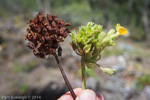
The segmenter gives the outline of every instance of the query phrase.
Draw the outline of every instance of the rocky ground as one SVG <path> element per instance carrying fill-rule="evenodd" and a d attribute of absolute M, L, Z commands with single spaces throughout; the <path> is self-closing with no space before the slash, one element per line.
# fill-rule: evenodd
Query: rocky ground
<path fill-rule="evenodd" d="M 54 100 L 58 98 L 68 90 L 60 73 L 56 63 L 53 57 L 51 57 L 47 60 L 43 60 L 38 58 L 33 55 L 31 51 L 26 46 L 26 42 L 24 38 L 26 31 L 27 26 L 24 26 L 24 23 L 18 22 L 17 18 L 13 18 L 6 21 L 1 21 L 0 26 L 0 97 L 5 96 L 14 95 L 36 95 L 41 96 L 42 100 Z M 136 43 L 132 41 L 123 39 L 118 39 L 114 47 L 107 48 L 103 54 L 102 59 L 98 63 L 104 67 L 108 67 L 116 69 L 116 72 L 114 76 L 109 76 L 105 74 L 98 68 L 96 68 L 89 72 L 91 76 L 87 77 L 87 87 L 94 90 L 95 92 L 100 93 L 104 95 L 105 100 L 150 100 L 150 88 L 149 84 L 144 84 L 144 88 L 138 88 L 137 81 L 138 83 L 138 78 L 145 74 L 150 73 L 150 55 L 149 48 L 143 43 Z M 79 72 L 80 66 L 80 57 L 73 52 L 69 43 L 70 41 L 69 36 L 65 42 L 66 43 L 62 43 L 63 50 L 63 54 L 60 58 L 61 62 L 73 88 L 81 87 L 81 80 Z M 8 100 L 13 100 L 12 98 Z"/>

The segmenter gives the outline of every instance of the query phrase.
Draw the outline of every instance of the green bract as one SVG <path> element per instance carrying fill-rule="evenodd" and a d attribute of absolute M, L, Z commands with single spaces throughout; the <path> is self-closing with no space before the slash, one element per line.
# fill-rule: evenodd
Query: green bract
<path fill-rule="evenodd" d="M 105 47 L 109 46 L 113 46 L 114 44 L 114 39 L 118 37 L 116 33 L 115 35 L 115 30 L 113 29 L 111 29 L 108 33 L 107 35 L 106 33 L 102 31 L 102 26 L 100 25 L 95 24 L 92 22 L 88 22 L 86 26 L 81 26 L 78 31 L 76 35 L 76 33 L 74 30 L 70 35 L 72 39 L 72 43 L 71 44 L 73 49 L 77 54 L 81 56 L 84 61 L 86 66 L 90 68 L 95 68 L 93 67 L 99 66 L 99 65 L 95 63 L 101 58 L 102 51 L 103 51 Z M 105 70 L 104 72 L 106 72 Z"/>

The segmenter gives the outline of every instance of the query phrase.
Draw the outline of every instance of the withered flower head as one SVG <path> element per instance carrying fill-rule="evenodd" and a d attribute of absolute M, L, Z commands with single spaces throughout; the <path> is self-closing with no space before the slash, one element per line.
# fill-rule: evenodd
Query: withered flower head
<path fill-rule="evenodd" d="M 61 55 L 61 51 L 62 51 L 61 47 L 59 46 L 59 42 L 63 42 L 64 40 L 70 32 L 65 26 L 71 26 L 71 23 L 66 23 L 64 24 L 63 20 L 57 20 L 59 19 L 55 16 L 49 14 L 48 13 L 46 17 L 43 15 L 45 14 L 39 13 L 34 19 L 30 20 L 28 24 L 29 24 L 29 28 L 27 29 L 28 35 L 27 33 L 26 38 L 29 42 L 27 46 L 31 49 L 33 49 L 33 51 L 34 55 L 40 58 L 41 58 L 45 59 L 46 55 L 54 55 L 56 51 L 57 47 L 58 49 L 58 55 Z"/>

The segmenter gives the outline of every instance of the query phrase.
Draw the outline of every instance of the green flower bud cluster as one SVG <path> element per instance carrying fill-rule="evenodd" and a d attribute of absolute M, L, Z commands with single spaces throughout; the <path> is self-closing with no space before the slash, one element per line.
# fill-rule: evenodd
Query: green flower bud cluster
<path fill-rule="evenodd" d="M 84 61 L 87 67 L 92 68 L 97 67 L 95 66 L 99 66 L 99 65 L 95 63 L 101 58 L 102 51 L 103 51 L 105 47 L 109 46 L 113 46 L 115 43 L 114 44 L 114 39 L 118 37 L 118 35 L 116 34 L 114 29 L 111 29 L 106 35 L 106 33 L 102 31 L 102 26 L 100 25 L 95 24 L 92 22 L 88 22 L 86 26 L 81 26 L 78 31 L 76 35 L 76 33 L 74 30 L 70 35 L 72 39 L 72 43 L 71 44 L 74 51 L 84 59 Z"/>

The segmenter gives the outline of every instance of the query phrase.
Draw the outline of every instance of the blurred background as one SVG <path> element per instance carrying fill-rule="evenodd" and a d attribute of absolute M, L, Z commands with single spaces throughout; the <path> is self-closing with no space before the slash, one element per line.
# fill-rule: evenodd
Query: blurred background
<path fill-rule="evenodd" d="M 0 99 L 5 96 L 34 96 L 33 99 L 50 100 L 55 100 L 63 94 L 68 90 L 60 73 L 56 63 L 53 57 L 51 57 L 47 60 L 43 60 L 36 57 L 32 54 L 32 50 L 26 47 L 25 35 L 27 34 L 26 30 L 28 26 L 27 23 L 30 19 L 34 18 L 38 12 L 42 12 L 45 14 L 49 13 L 58 16 L 59 19 L 62 19 L 66 22 L 72 23 L 72 26 L 68 28 L 71 30 L 75 29 L 78 30 L 79 25 L 86 25 L 87 22 L 92 21 L 98 24 L 103 25 L 103 30 L 107 32 L 109 29 L 114 28 L 118 22 L 129 30 L 129 35 L 121 36 L 115 41 L 116 45 L 112 47 L 106 48 L 103 54 L 101 59 L 98 63 L 104 67 L 108 67 L 116 69 L 116 72 L 114 76 L 110 76 L 105 74 L 98 68 L 92 69 L 94 70 L 87 69 L 87 87 L 94 90 L 95 92 L 103 94 L 105 100 L 150 100 L 150 32 L 150 0 L 0 0 Z M 74 53 L 70 45 L 71 40 L 68 36 L 65 42 L 61 44 L 63 49 L 63 53 L 60 59 L 61 62 L 73 88 L 81 87 L 80 59 L 80 57 Z M 23 100 L 21 99 L 11 99 L 7 98 L 2 100 Z M 25 100 L 30 100 L 29 98 Z"/>

